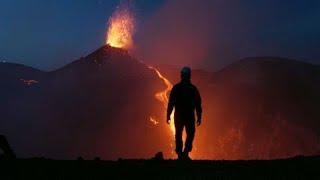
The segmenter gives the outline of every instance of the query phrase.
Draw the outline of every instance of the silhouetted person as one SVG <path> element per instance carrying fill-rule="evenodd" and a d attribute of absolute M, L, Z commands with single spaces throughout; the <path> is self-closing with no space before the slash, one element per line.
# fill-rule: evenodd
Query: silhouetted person
<path fill-rule="evenodd" d="M 176 147 L 176 152 L 179 159 L 189 159 L 189 153 L 192 149 L 192 145 L 195 133 L 195 110 L 197 115 L 197 125 L 199 126 L 201 123 L 202 110 L 201 103 L 201 99 L 200 94 L 198 90 L 191 82 L 191 69 L 188 67 L 184 67 L 181 71 L 181 81 L 172 88 L 169 99 L 167 111 L 167 123 L 170 124 L 170 116 L 174 108 L 175 109 L 174 114 L 175 135 Z M 183 149 L 183 145 L 182 134 L 185 127 L 186 131 L 186 135 L 187 135 L 185 143 L 184 150 Z"/>
<path fill-rule="evenodd" d="M 1 135 L 0 136 L 0 150 L 4 151 L 3 152 L 3 154 L 1 156 L 6 159 L 14 159 L 16 157 L 9 144 L 5 136 Z"/>

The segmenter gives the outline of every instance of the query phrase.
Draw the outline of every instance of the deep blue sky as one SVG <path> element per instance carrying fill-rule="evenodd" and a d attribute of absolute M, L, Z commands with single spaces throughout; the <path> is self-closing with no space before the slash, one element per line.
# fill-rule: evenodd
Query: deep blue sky
<path fill-rule="evenodd" d="M 59 67 L 89 53 L 104 44 L 107 21 L 118 4 L 120 0 L 0 0 L 0 60 L 25 64 L 34 67 L 47 70 Z M 204 6 L 214 21 L 215 45 L 212 46 L 212 51 L 218 59 L 224 59 L 228 62 L 233 59 L 254 55 L 272 55 L 288 57 L 320 64 L 320 2 L 316 0 L 239 0 L 198 0 L 187 0 L 194 3 L 195 10 L 189 6 L 181 14 L 187 12 L 186 21 L 194 21 L 189 16 L 204 10 L 196 7 Z M 133 0 L 138 21 L 138 31 L 141 26 L 160 12 L 167 12 L 162 8 L 173 1 L 163 0 Z M 185 8 L 183 0 L 176 0 L 181 2 L 181 8 Z"/>
<path fill-rule="evenodd" d="M 0 0 L 0 60 L 5 60 L 11 62 L 16 62 L 43 69 L 50 69 L 58 67 L 64 64 L 87 54 L 104 44 L 108 18 L 119 4 L 120 0 Z M 136 14 L 140 20 L 139 23 L 143 22 L 143 17 L 148 17 L 148 15 L 164 2 L 161 0 L 154 1 L 146 0 L 139 0 L 134 3 Z"/>

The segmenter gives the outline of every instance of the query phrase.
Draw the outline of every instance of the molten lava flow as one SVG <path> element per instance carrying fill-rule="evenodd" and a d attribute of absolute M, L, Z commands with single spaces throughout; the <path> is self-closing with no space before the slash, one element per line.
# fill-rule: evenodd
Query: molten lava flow
<path fill-rule="evenodd" d="M 109 28 L 107 33 L 106 44 L 108 44 L 113 47 L 120 48 L 125 48 L 127 49 L 133 46 L 133 36 L 135 24 L 135 21 L 133 13 L 132 13 L 127 5 L 121 5 L 115 12 L 109 20 Z M 165 110 L 169 99 L 168 94 L 171 89 L 173 86 L 171 82 L 161 74 L 159 70 L 154 67 L 150 66 L 148 66 L 148 68 L 154 70 L 160 79 L 165 83 L 167 87 L 166 89 L 155 94 L 156 99 L 157 99 L 162 103 L 165 108 Z M 170 129 L 174 135 L 175 133 L 173 113 L 171 115 Z M 150 122 L 151 122 L 155 125 L 156 125 L 160 122 L 150 116 Z"/>
<path fill-rule="evenodd" d="M 151 122 L 155 125 L 159 124 L 159 122 L 155 119 L 151 117 L 150 118 L 150 122 Z"/>
<path fill-rule="evenodd" d="M 161 102 L 162 102 L 165 108 L 168 103 L 169 99 L 168 94 L 170 90 L 171 90 L 173 86 L 171 82 L 161 74 L 159 70 L 151 66 L 149 66 L 147 67 L 155 71 L 159 78 L 165 83 L 167 87 L 166 89 L 155 94 L 155 97 Z M 173 114 L 174 114 L 173 112 L 170 116 L 171 120 L 170 124 L 170 128 L 174 136 L 175 133 L 174 120 Z"/>
<path fill-rule="evenodd" d="M 107 34 L 106 43 L 113 47 L 119 48 L 123 48 L 127 49 L 132 47 L 133 43 L 133 39 L 132 37 L 134 33 L 135 23 L 135 19 L 133 14 L 127 5 L 122 5 L 114 12 L 112 16 L 109 20 L 109 28 Z M 148 68 L 156 72 L 157 76 L 165 83 L 167 87 L 166 89 L 155 94 L 156 99 L 158 99 L 163 105 L 166 110 L 169 99 L 169 93 L 173 86 L 171 82 L 165 77 L 161 74 L 159 70 L 154 67 L 149 65 Z M 170 130 L 173 136 L 175 135 L 174 119 L 173 112 L 170 116 L 171 121 L 170 122 Z M 154 125 L 158 125 L 160 122 L 150 116 L 150 122 L 154 124 Z"/>
<path fill-rule="evenodd" d="M 21 78 L 20 77 L 20 81 L 22 81 L 25 85 L 29 86 L 39 83 L 38 81 L 34 80 L 30 79 L 32 80 L 28 80 Z"/>
<path fill-rule="evenodd" d="M 109 26 L 107 34 L 106 43 L 113 47 L 122 48 L 127 48 L 125 49 L 131 48 L 133 44 L 133 40 L 132 36 L 134 32 L 135 25 L 135 21 L 133 13 L 130 11 L 128 7 L 119 7 L 113 14 L 109 20 Z"/>

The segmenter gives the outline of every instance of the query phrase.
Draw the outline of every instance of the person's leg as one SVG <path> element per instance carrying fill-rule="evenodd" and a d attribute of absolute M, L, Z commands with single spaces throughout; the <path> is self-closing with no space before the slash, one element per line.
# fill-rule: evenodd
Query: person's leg
<path fill-rule="evenodd" d="M 192 147 L 192 146 L 195 134 L 195 123 L 194 121 L 190 121 L 186 123 L 186 136 L 187 134 L 185 145 L 184 152 L 187 156 L 190 151 L 191 153 Z"/>
<path fill-rule="evenodd" d="M 181 158 L 183 145 L 182 135 L 183 129 L 183 124 L 180 122 L 176 120 L 175 119 L 174 125 L 175 123 L 175 136 L 176 148 L 176 152 L 179 158 Z"/>

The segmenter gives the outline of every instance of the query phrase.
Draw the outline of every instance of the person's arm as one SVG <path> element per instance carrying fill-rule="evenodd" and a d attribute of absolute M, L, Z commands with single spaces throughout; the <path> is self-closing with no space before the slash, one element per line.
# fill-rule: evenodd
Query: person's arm
<path fill-rule="evenodd" d="M 167 109 L 167 123 L 170 123 L 170 116 L 173 110 L 174 106 L 174 95 L 175 97 L 174 92 L 175 91 L 173 87 L 170 93 L 168 104 Z"/>
<path fill-rule="evenodd" d="M 202 120 L 202 102 L 200 94 L 197 88 L 195 90 L 195 97 L 196 101 L 195 102 L 196 108 L 197 122 L 198 126 L 201 124 Z"/>

